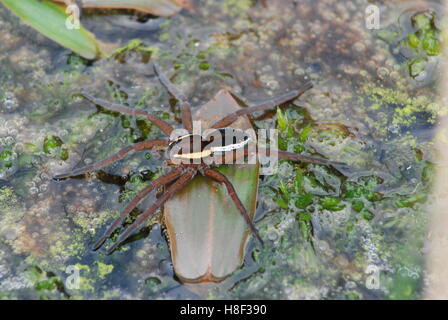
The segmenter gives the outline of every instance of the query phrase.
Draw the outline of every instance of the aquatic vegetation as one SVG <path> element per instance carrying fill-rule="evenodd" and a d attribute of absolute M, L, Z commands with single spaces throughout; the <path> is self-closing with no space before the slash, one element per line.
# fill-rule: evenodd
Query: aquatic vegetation
<path fill-rule="evenodd" d="M 88 59 L 93 59 L 103 55 L 99 44 L 92 34 L 82 27 L 69 29 L 66 26 L 66 22 L 69 16 L 65 11 L 65 7 L 46 0 L 45 1 L 27 0 L 18 1 L 12 0 L 2 0 L 1 3 L 6 6 L 27 23 L 51 39 L 74 51 Z"/>
<path fill-rule="evenodd" d="M 143 63 L 147 63 L 153 55 L 158 53 L 159 49 L 157 47 L 145 45 L 140 39 L 131 39 L 128 44 L 120 48 L 116 49 L 112 55 L 114 58 L 121 62 L 125 62 L 129 53 L 133 52 L 140 53 Z"/>
<path fill-rule="evenodd" d="M 58 1 L 65 4 L 57 4 L 49 0 L 24 0 L 20 1 L 10 0 L 2 0 L 1 2 L 24 21 L 41 33 L 65 47 L 77 53 L 87 59 L 95 59 L 106 55 L 110 49 L 104 44 L 96 39 L 94 35 L 85 29 L 79 22 L 79 14 L 81 7 L 75 10 L 65 6 L 66 1 L 62 0 Z M 93 0 L 83 1 L 84 7 L 121 8 L 126 8 L 139 10 L 162 16 L 169 16 L 178 13 L 183 7 L 187 8 L 192 7 L 188 0 L 137 0 L 131 1 L 115 0 L 103 1 Z"/>
<path fill-rule="evenodd" d="M 69 152 L 67 148 L 63 147 L 64 143 L 59 137 L 52 135 L 46 137 L 43 144 L 43 151 L 47 154 L 54 156 L 62 160 L 67 160 L 69 156 Z"/>
<path fill-rule="evenodd" d="M 4 148 L 0 147 L 0 180 L 6 179 L 7 178 L 12 175 L 16 172 L 18 168 L 17 159 L 17 154 L 12 150 L 8 148 Z"/>
<path fill-rule="evenodd" d="M 42 123 L 62 113 L 67 107 L 71 106 L 73 101 L 72 97 L 73 89 L 80 83 L 80 75 L 78 71 L 74 70 L 73 72 L 67 72 L 62 75 L 62 79 L 59 78 L 47 83 L 35 83 L 35 89 L 42 98 L 40 101 L 33 102 L 29 111 L 26 116 L 35 122 Z"/>
<path fill-rule="evenodd" d="M 441 52 L 441 32 L 436 25 L 437 16 L 435 11 L 429 10 L 422 10 L 420 11 L 411 11 L 403 13 L 402 17 L 398 25 L 392 25 L 385 29 L 380 30 L 377 35 L 382 39 L 400 48 L 399 52 L 406 60 L 406 65 L 410 76 L 418 82 L 427 83 L 434 80 L 436 70 Z"/>
<path fill-rule="evenodd" d="M 39 294 L 39 299 L 43 300 L 68 297 L 64 290 L 64 286 L 60 278 L 56 276 L 50 272 L 46 272 L 42 270 L 37 266 L 31 266 L 25 271 L 29 279 L 33 284 L 34 288 Z"/>
<path fill-rule="evenodd" d="M 370 108 L 373 110 L 384 110 L 386 107 L 392 109 L 393 113 L 388 119 L 383 119 L 388 123 L 383 123 L 381 127 L 386 128 L 392 126 L 403 128 L 407 128 L 418 123 L 419 119 L 424 115 L 424 121 L 429 124 L 434 124 L 437 118 L 446 114 L 448 109 L 435 102 L 432 98 L 426 95 L 412 96 L 407 92 L 397 89 L 381 87 L 372 84 L 368 84 L 363 88 L 363 92 L 368 95 L 370 102 Z"/>

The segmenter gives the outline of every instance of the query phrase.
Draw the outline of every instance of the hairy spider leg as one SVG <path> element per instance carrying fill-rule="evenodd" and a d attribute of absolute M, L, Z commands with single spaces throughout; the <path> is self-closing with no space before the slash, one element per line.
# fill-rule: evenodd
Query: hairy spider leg
<path fill-rule="evenodd" d="M 316 157 L 304 156 L 299 154 L 276 150 L 279 159 L 285 159 L 289 160 L 306 162 L 313 163 L 328 165 L 345 165 L 347 164 L 343 162 L 333 161 L 321 158 Z M 268 150 L 261 148 L 257 148 L 257 153 L 260 153 L 261 150 L 265 154 L 270 154 L 270 150 Z"/>
<path fill-rule="evenodd" d="M 138 204 L 138 203 L 152 191 L 175 180 L 182 174 L 183 170 L 182 168 L 176 168 L 170 172 L 158 178 L 152 182 L 141 191 L 133 199 L 120 214 L 120 217 L 115 220 L 93 246 L 93 250 L 97 250 L 103 245 L 107 238 L 109 238 L 119 225 L 121 225 L 128 215 Z"/>
<path fill-rule="evenodd" d="M 123 114 L 127 114 L 137 116 L 141 116 L 145 117 L 154 124 L 168 136 L 169 136 L 173 130 L 172 126 L 165 121 L 141 109 L 129 108 L 125 106 L 100 99 L 96 98 L 84 91 L 78 93 L 91 102 L 95 104 L 105 108 L 109 110 L 115 111 Z"/>
<path fill-rule="evenodd" d="M 203 174 L 211 179 L 220 183 L 224 184 L 226 188 L 229 195 L 238 209 L 252 233 L 255 235 L 259 242 L 263 245 L 263 241 L 260 236 L 258 231 L 254 225 L 247 212 L 247 211 L 236 192 L 232 184 L 225 175 L 217 171 L 209 168 L 203 170 Z"/>
<path fill-rule="evenodd" d="M 130 152 L 135 151 L 139 151 L 151 148 L 155 146 L 164 146 L 169 144 L 169 141 L 164 139 L 158 139 L 154 140 L 149 140 L 137 143 L 133 145 L 124 148 L 118 152 L 118 153 L 100 161 L 71 171 L 67 173 L 54 176 L 54 179 L 60 179 L 83 174 L 100 168 L 106 166 L 123 158 Z"/>
<path fill-rule="evenodd" d="M 184 127 L 187 131 L 191 133 L 193 129 L 192 120 L 191 106 L 186 97 L 181 91 L 177 89 L 174 85 L 162 71 L 159 65 L 155 62 L 153 62 L 154 69 L 160 81 L 166 88 L 179 102 L 181 107 L 182 115 L 182 123 Z"/>
<path fill-rule="evenodd" d="M 234 155 L 233 159 L 234 163 L 243 157 L 246 157 L 250 155 L 263 153 L 264 155 L 268 155 L 272 152 L 276 152 L 279 159 L 284 159 L 288 160 L 306 162 L 310 163 L 314 163 L 328 165 L 334 165 L 343 166 L 348 165 L 343 162 L 333 161 L 317 157 L 306 156 L 294 153 L 277 150 L 273 150 L 269 149 L 261 148 L 257 146 L 255 152 L 249 153 L 249 149 L 245 148 L 243 153 L 237 153 L 234 150 Z"/>
<path fill-rule="evenodd" d="M 235 112 L 230 114 L 215 122 L 211 127 L 215 129 L 226 127 L 233 123 L 235 121 L 241 116 L 250 114 L 259 111 L 263 111 L 271 109 L 279 105 L 289 101 L 301 95 L 308 90 L 313 87 L 312 83 L 308 81 L 302 88 L 298 90 L 294 90 L 255 105 L 247 108 L 241 109 Z"/>
<path fill-rule="evenodd" d="M 153 215 L 156 210 L 160 207 L 176 193 L 182 189 L 197 173 L 197 169 L 189 168 L 185 173 L 178 178 L 166 191 L 162 196 L 155 201 L 153 205 L 149 208 L 134 221 L 119 237 L 113 246 L 109 249 L 107 253 L 109 254 L 112 252 L 125 240 L 138 228 L 150 217 Z"/>

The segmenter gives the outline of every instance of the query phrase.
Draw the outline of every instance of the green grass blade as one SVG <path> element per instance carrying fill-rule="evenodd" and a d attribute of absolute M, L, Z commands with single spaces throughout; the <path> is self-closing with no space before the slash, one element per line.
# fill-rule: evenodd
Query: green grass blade
<path fill-rule="evenodd" d="M 22 19 L 26 23 L 44 35 L 63 46 L 71 50 L 88 59 L 94 59 L 98 57 L 102 54 L 95 36 L 81 26 L 79 29 L 70 29 L 66 27 L 66 22 L 68 18 L 64 5 L 57 4 L 51 1 L 25 0 L 0 0 L 4 5 Z"/>

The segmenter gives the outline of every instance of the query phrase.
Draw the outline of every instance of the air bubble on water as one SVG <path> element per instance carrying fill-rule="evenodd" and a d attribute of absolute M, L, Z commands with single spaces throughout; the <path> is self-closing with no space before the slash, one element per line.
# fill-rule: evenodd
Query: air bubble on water
<path fill-rule="evenodd" d="M 145 280 L 145 284 L 151 289 L 153 289 L 159 286 L 162 282 L 159 278 L 155 277 L 150 277 Z"/>
<path fill-rule="evenodd" d="M 48 173 L 44 172 L 42 174 L 41 172 L 40 178 L 43 180 L 50 180 L 52 178 Z"/>
<path fill-rule="evenodd" d="M 173 272 L 173 267 L 170 261 L 165 259 L 163 260 L 161 260 L 159 264 L 159 270 L 162 275 L 167 276 L 172 276 Z"/>
<path fill-rule="evenodd" d="M 21 153 L 25 151 L 25 147 L 23 143 L 19 142 L 20 143 L 16 143 L 14 146 L 14 151 L 18 153 Z"/>
<path fill-rule="evenodd" d="M 393 125 L 388 128 L 388 129 L 391 133 L 396 134 L 398 134 L 400 129 L 398 125 Z"/>
<path fill-rule="evenodd" d="M 275 80 L 270 80 L 272 81 L 268 81 L 266 84 L 266 85 L 269 89 L 273 89 L 274 90 L 279 88 L 279 82 Z"/>
<path fill-rule="evenodd" d="M 17 99 L 14 95 L 14 94 L 10 92 L 6 92 L 4 95 L 3 99 L 1 102 L 1 110 L 5 112 L 12 112 L 16 110 L 19 106 L 19 103 Z"/>
<path fill-rule="evenodd" d="M 37 187 L 32 187 L 29 189 L 29 193 L 32 195 L 36 195 L 39 191 Z"/>
<path fill-rule="evenodd" d="M 10 136 L 8 136 L 4 138 L 4 144 L 8 146 L 13 145 L 15 141 L 14 137 Z"/>
<path fill-rule="evenodd" d="M 377 69 L 377 74 L 380 79 L 384 79 L 389 75 L 389 71 L 388 69 L 384 67 L 381 67 Z"/>
<path fill-rule="evenodd" d="M 318 246 L 318 247 L 321 251 L 325 251 L 329 250 L 329 244 L 325 241 L 322 240 L 317 242 Z"/>
<path fill-rule="evenodd" d="M 277 232 L 273 231 L 271 231 L 270 233 L 269 231 L 268 238 L 269 240 L 274 241 L 278 239 L 278 236 Z"/>
<path fill-rule="evenodd" d="M 426 70 L 424 70 L 414 77 L 415 80 L 420 82 L 425 80 L 427 78 L 428 74 Z"/>

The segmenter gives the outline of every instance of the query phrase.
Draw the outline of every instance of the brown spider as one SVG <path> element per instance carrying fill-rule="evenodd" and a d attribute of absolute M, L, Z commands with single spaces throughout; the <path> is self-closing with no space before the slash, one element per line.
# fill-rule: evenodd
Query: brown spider
<path fill-rule="evenodd" d="M 208 161 L 213 153 L 206 146 L 211 142 L 193 133 L 193 124 L 190 104 L 183 93 L 178 90 L 161 71 L 159 66 L 154 62 L 154 69 L 161 82 L 172 95 L 177 99 L 180 104 L 182 115 L 182 124 L 188 134 L 180 136 L 174 139 L 159 139 L 143 141 L 127 147 L 121 150 L 116 154 L 98 162 L 88 165 L 64 174 L 56 175 L 54 179 L 61 179 L 86 173 L 108 165 L 123 158 L 130 152 L 144 150 L 159 146 L 165 147 L 166 151 L 172 151 L 174 147 L 184 143 L 190 146 L 196 138 L 200 137 L 200 152 L 184 152 L 184 148 L 179 152 L 168 152 L 168 164 L 174 168 L 168 173 L 156 179 L 141 191 L 137 195 L 125 208 L 104 234 L 93 246 L 94 251 L 99 249 L 103 244 L 122 223 L 139 202 L 152 191 L 160 187 L 169 185 L 166 191 L 121 234 L 113 246 L 109 249 L 108 253 L 113 251 L 132 234 L 168 200 L 177 192 L 186 186 L 198 173 L 225 185 L 229 195 L 235 204 L 251 231 L 262 244 L 263 242 L 233 186 L 226 176 L 214 169 L 219 164 Z M 293 99 L 299 96 L 312 87 L 312 83 L 308 83 L 299 90 L 294 90 L 260 103 L 254 106 L 245 108 L 232 113 L 213 123 L 211 128 L 225 133 L 230 130 L 234 136 L 231 143 L 220 147 L 221 153 L 225 155 L 245 146 L 249 138 L 237 130 L 227 127 L 240 117 L 259 111 L 266 111 Z M 95 98 L 86 92 L 79 93 L 88 100 L 97 105 L 119 113 L 145 117 L 158 127 L 164 133 L 170 137 L 173 132 L 173 127 L 163 120 L 143 110 L 130 108 Z M 342 163 L 281 151 L 276 151 L 279 159 L 285 159 L 331 165 L 342 165 Z M 186 161 L 175 164 L 172 157 L 179 157 Z M 256 147 L 257 154 L 262 150 L 269 155 L 270 151 Z M 244 156 L 249 156 L 245 149 Z"/>

